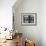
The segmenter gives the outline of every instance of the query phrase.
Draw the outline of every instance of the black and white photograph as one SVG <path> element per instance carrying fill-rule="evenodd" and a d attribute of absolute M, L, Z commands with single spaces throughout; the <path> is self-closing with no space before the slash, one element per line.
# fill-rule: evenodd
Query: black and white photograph
<path fill-rule="evenodd" d="M 37 23 L 37 14 L 35 13 L 22 13 L 21 16 L 22 14 L 21 19 L 22 26 L 23 25 L 36 25 Z"/>

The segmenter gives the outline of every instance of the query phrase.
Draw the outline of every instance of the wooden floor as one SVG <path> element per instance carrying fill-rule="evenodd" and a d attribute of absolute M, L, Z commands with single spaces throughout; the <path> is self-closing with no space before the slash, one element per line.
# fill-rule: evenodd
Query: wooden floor
<path fill-rule="evenodd" d="M 15 39 L 11 40 L 6 40 L 6 42 L 2 43 L 0 46 L 16 46 L 15 43 Z"/>
<path fill-rule="evenodd" d="M 5 40 L 7 41 L 2 44 L 0 44 L 0 46 L 14 46 L 18 45 L 17 43 L 16 45 L 16 41 L 19 41 L 19 42 L 20 43 L 18 44 L 23 43 L 21 42 L 20 41 L 22 41 L 22 36 L 21 35 L 23 34 L 19 33 L 16 33 L 12 38 L 14 39 L 10 40 L 2 39 L 0 39 L 0 43 L 2 41 L 3 42 Z M 22 46 L 22 44 L 20 45 Z M 20 36 L 21 36 L 21 37 L 20 38 Z"/>

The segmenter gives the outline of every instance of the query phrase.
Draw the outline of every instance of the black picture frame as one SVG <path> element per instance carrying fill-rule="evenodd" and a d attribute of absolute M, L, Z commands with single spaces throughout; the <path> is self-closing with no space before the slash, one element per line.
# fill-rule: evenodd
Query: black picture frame
<path fill-rule="evenodd" d="M 37 25 L 37 13 L 21 13 L 21 24 L 27 26 L 32 26 Z"/>

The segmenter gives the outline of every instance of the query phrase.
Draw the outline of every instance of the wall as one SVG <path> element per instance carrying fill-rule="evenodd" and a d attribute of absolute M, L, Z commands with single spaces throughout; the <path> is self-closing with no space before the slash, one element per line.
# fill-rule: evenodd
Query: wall
<path fill-rule="evenodd" d="M 41 3 L 41 34 L 42 46 L 46 46 L 46 0 L 42 0 Z"/>
<path fill-rule="evenodd" d="M 13 4 L 17 1 L 15 0 L 0 0 L 0 27 L 6 27 L 10 29 L 12 29 L 12 8 Z"/>
<path fill-rule="evenodd" d="M 35 41 L 36 45 L 37 46 L 41 46 L 41 22 L 40 24 L 41 18 L 41 1 L 39 0 L 23 0 L 16 8 L 16 5 L 13 6 L 13 11 L 14 15 L 15 19 L 14 17 L 15 21 L 14 23 L 15 25 L 15 30 L 18 30 L 18 32 L 22 32 L 23 33 L 23 37 L 26 38 L 30 39 Z M 21 23 L 21 13 L 37 13 L 37 25 L 35 26 L 22 26 Z M 18 2 L 19 2 L 19 1 L 18 0 Z"/>
<path fill-rule="evenodd" d="M 16 2 L 13 7 L 14 21 L 15 19 L 14 25 L 15 23 L 15 30 L 18 30 L 18 32 L 22 32 L 23 34 L 23 36 L 26 40 L 26 38 L 31 39 L 35 41 L 36 46 L 46 46 L 46 37 L 45 34 L 46 36 L 46 31 L 45 26 L 46 28 L 45 24 L 46 26 L 46 20 L 45 22 L 46 18 L 45 20 L 46 15 L 45 11 L 46 13 L 46 4 L 45 6 L 46 2 L 45 0 L 22 0 L 21 4 L 20 2 L 21 0 L 17 2 Z M 21 23 L 21 13 L 37 13 L 37 26 L 22 26 Z M 19 2 L 19 3 L 18 4 L 18 2 Z"/>

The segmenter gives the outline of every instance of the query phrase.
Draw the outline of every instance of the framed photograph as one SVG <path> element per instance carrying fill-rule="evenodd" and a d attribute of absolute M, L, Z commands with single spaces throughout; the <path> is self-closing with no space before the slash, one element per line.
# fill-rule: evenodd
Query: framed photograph
<path fill-rule="evenodd" d="M 28 26 L 32 25 L 30 26 L 37 25 L 37 13 L 22 13 L 21 16 L 21 24 L 24 25 L 28 25 L 26 26 L 30 25 Z"/>

